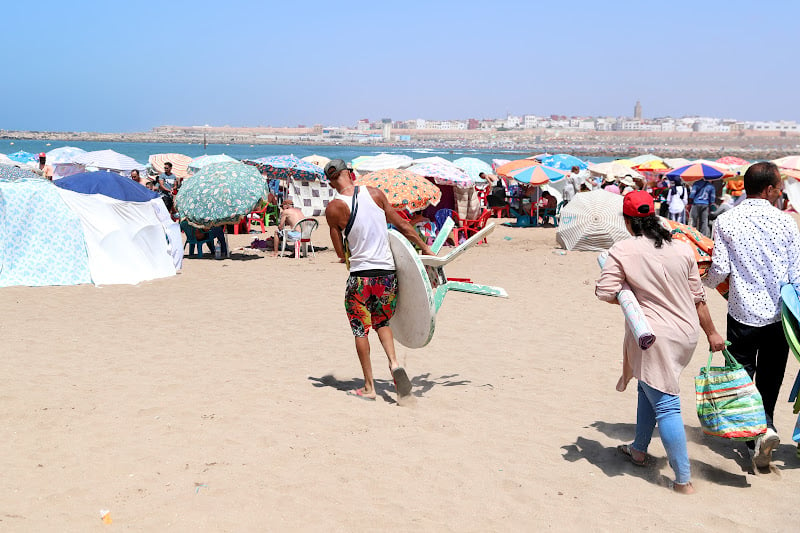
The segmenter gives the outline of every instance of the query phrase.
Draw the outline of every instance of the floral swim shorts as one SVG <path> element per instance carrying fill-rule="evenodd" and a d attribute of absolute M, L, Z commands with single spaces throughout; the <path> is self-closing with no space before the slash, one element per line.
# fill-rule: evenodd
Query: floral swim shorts
<path fill-rule="evenodd" d="M 364 337 L 368 335 L 370 327 L 377 329 L 388 325 L 390 320 L 394 313 L 396 304 L 397 284 L 396 273 L 382 276 L 370 277 L 349 276 L 345 293 L 345 308 L 354 337 Z"/>

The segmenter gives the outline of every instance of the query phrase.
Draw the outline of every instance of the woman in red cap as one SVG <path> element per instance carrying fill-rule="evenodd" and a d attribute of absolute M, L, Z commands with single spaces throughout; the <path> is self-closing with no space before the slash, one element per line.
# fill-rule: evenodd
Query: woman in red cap
<path fill-rule="evenodd" d="M 610 303 L 617 303 L 616 294 L 626 285 L 633 291 L 656 338 L 645 354 L 630 331 L 626 328 L 623 355 L 623 372 L 616 389 L 623 392 L 632 376 L 638 378 L 638 400 L 636 434 L 633 444 L 618 445 L 618 450 L 637 466 L 646 466 L 648 462 L 647 450 L 656 424 L 676 478 L 673 487 L 677 493 L 693 493 L 685 433 L 681 414 L 678 382 L 680 374 L 689 362 L 696 346 L 701 328 L 705 333 L 712 350 L 719 351 L 724 347 L 724 339 L 715 328 L 705 301 L 705 294 L 693 252 L 686 243 L 672 239 L 670 231 L 656 218 L 652 196 L 643 190 L 628 193 L 623 200 L 623 213 L 627 230 L 635 237 L 617 242 L 609 251 L 609 255 L 596 286 L 596 297 Z"/>

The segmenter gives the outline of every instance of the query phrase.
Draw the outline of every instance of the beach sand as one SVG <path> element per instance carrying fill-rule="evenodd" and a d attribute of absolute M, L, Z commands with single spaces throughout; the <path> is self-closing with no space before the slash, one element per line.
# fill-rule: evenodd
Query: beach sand
<path fill-rule="evenodd" d="M 291 529 L 325 531 L 377 530 L 382 531 L 627 531 L 631 530 L 794 531 L 799 518 L 800 466 L 791 437 L 795 417 L 786 401 L 798 364 L 791 356 L 775 419 L 782 439 L 771 473 L 753 473 L 743 444 L 702 436 L 694 409 L 693 377 L 706 361 L 706 343 L 702 341 L 680 382 L 696 495 L 674 495 L 665 485 L 672 476 L 661 441 L 655 436 L 649 452 L 658 459 L 654 468 L 637 468 L 617 453 L 616 445 L 634 438 L 636 387 L 617 393 L 624 322 L 619 308 L 596 300 L 593 287 L 599 272 L 594 253 L 554 254 L 554 228 L 498 228 L 485 245 L 477 246 L 446 268 L 448 275 L 507 288 L 508 300 L 450 292 L 441 308 L 433 341 L 420 351 L 398 347 L 399 358 L 411 376 L 417 401 L 409 407 L 397 407 L 389 369 L 375 334 L 371 334 L 378 400 L 370 403 L 344 393 L 363 384 L 343 306 L 345 267 L 336 262 L 324 222 L 313 236 L 318 246 L 329 246 L 314 259 L 275 258 L 256 251 L 227 260 L 186 259 L 181 275 L 136 286 L 15 288 L 0 289 L 0 331 L 2 338 L 0 417 L 4 437 L 0 441 L 0 531 L 283 531 Z M 725 301 L 714 291 L 709 302 L 717 327 L 724 332 Z M 257 235 L 229 237 L 234 247 L 244 245 Z M 103 525 L 99 510 L 109 509 L 113 525 Z"/>

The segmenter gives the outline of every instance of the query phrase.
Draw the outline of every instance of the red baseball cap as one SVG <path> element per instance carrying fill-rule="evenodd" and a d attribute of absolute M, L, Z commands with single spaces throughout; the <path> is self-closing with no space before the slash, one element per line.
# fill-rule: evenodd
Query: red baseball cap
<path fill-rule="evenodd" d="M 39 153 L 38 157 L 41 158 L 46 157 L 46 153 L 44 152 L 40 152 L 42 153 Z"/>
<path fill-rule="evenodd" d="M 632 217 L 645 217 L 654 214 L 654 201 L 651 195 L 645 191 L 633 191 L 625 196 L 623 200 L 623 214 Z"/>

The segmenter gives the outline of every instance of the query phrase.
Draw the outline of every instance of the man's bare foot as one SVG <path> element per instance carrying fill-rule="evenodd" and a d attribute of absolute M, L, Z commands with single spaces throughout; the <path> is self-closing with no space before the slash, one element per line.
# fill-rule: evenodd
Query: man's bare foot
<path fill-rule="evenodd" d="M 691 482 L 684 483 L 686 484 L 673 483 L 673 489 L 676 493 L 685 494 L 687 495 L 695 493 L 695 490 Z"/>

